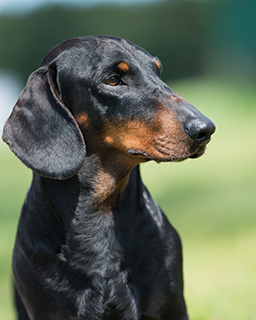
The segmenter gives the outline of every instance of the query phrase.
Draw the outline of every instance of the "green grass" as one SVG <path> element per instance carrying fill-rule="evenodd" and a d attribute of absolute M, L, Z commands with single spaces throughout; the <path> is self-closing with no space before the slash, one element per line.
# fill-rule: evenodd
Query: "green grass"
<path fill-rule="evenodd" d="M 24 200 L 27 188 L 30 182 L 31 176 L 30 172 L 8 149 L 1 141 L 0 143 L 0 202 L 0 319 L 10 320 L 14 319 L 14 312 L 12 303 L 12 291 L 11 260 L 12 250 L 15 238 L 16 229 L 22 204 Z"/>
<path fill-rule="evenodd" d="M 194 160 L 188 160 L 182 163 L 162 164 L 149 163 L 142 166 L 143 179 L 151 193 L 164 210 L 182 238 L 184 253 L 185 296 L 191 320 L 256 320 L 256 231 L 256 150 L 255 146 L 256 130 L 255 84 L 225 79 L 201 78 L 171 83 L 172 88 L 215 122 L 217 129 L 204 157 Z M 13 320 L 14 316 L 11 297 L 11 255 L 19 213 L 32 174 L 9 152 L 1 144 L 0 155 L 0 297 L 0 319 Z M 13 194 L 17 195 L 13 201 Z"/>

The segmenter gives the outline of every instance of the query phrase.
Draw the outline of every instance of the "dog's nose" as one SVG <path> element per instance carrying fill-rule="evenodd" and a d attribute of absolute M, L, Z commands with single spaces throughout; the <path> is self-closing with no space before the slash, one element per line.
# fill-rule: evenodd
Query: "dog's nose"
<path fill-rule="evenodd" d="M 203 120 L 194 119 L 187 123 L 185 130 L 191 138 L 192 139 L 200 146 L 202 146 L 209 142 L 210 140 L 211 135 L 215 132 L 215 126 L 213 122 L 209 119 L 205 117 Z"/>

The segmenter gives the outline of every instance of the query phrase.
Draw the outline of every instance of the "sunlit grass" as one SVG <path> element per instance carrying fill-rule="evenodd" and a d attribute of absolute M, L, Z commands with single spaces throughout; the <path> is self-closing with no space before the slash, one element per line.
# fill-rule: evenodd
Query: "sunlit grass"
<path fill-rule="evenodd" d="M 142 166 L 143 179 L 151 193 L 164 210 L 182 238 L 184 253 L 185 295 L 191 320 L 256 320 L 256 162 L 256 124 L 256 93 L 253 85 L 243 82 L 202 78 L 171 83 L 172 88 L 215 122 L 217 129 L 204 157 L 194 160 L 188 160 L 182 163 L 164 164 L 149 163 Z M 30 171 L 5 148 L 1 144 L 0 153 L 0 301 L 0 319 L 14 320 L 14 313 L 12 305 L 11 268 L 11 256 L 19 214 L 31 177 Z"/>
<path fill-rule="evenodd" d="M 31 179 L 31 174 L 27 168 L 14 156 L 2 142 L 0 142 L 0 220 L 0 319 L 11 320 L 15 319 L 12 296 L 13 295 L 11 267 L 11 260 L 12 252 L 20 210 L 25 197 L 26 191 Z"/>

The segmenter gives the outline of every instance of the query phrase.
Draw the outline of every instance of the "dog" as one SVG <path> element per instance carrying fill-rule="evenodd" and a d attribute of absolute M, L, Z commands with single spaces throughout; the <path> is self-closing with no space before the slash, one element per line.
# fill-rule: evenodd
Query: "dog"
<path fill-rule="evenodd" d="M 179 96 L 160 79 L 161 67 L 160 61 L 136 45 L 124 39 L 108 36 L 90 36 L 70 39 L 54 47 L 44 58 L 39 68 L 29 77 L 28 81 L 4 127 L 3 139 L 18 158 L 33 171 L 33 179 L 22 208 L 13 255 L 13 271 L 17 293 L 16 297 L 20 319 L 41 320 L 108 320 L 184 320 L 188 319 L 183 293 L 182 260 L 182 248 L 179 236 L 159 207 L 151 197 L 140 177 L 139 164 L 153 160 L 157 162 L 172 162 L 201 157 L 215 130 L 214 124 L 193 106 Z"/>

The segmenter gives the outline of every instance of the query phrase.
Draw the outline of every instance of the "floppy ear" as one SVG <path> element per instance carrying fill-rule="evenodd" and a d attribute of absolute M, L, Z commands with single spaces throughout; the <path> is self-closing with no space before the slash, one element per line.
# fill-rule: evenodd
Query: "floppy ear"
<path fill-rule="evenodd" d="M 9 146 L 16 156 L 27 166 L 40 175 L 54 179 L 65 179 L 75 175 L 82 165 L 85 159 L 85 145 L 83 137 L 78 125 L 71 113 L 61 100 L 59 96 L 58 87 L 56 79 L 56 70 L 53 66 L 40 68 L 31 75 L 25 88 L 21 94 L 13 110 L 4 127 L 3 134 L 3 139 Z"/>

